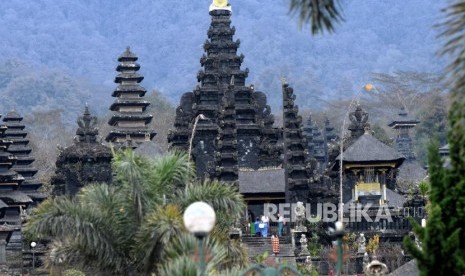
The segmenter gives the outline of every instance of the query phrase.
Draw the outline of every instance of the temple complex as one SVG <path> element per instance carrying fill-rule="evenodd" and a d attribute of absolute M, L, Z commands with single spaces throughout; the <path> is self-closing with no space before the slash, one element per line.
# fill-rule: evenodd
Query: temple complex
<path fill-rule="evenodd" d="M 138 58 L 128 47 L 118 58 L 119 63 L 116 69 L 118 74 L 115 78 L 114 82 L 118 84 L 112 95 L 116 99 L 109 109 L 114 112 L 108 123 L 112 128 L 106 138 L 106 142 L 110 142 L 118 146 L 126 146 L 134 148 L 139 144 L 143 142 L 152 140 L 156 133 L 147 126 L 152 120 L 152 115 L 146 113 L 146 108 L 151 104 L 143 99 L 146 91 L 139 83 L 145 78 L 138 73 L 140 66 L 137 62 Z"/>
<path fill-rule="evenodd" d="M 78 126 L 74 143 L 70 146 L 62 149 L 57 159 L 55 176 L 52 178 L 51 183 L 53 187 L 53 195 L 61 195 L 65 194 L 73 196 L 83 187 L 93 182 L 104 183 L 111 183 L 112 177 L 111 163 L 112 155 L 110 148 L 102 144 L 97 138 L 98 133 L 97 124 L 97 118 L 90 114 L 88 106 L 86 105 L 83 115 L 79 117 L 77 121 Z"/>

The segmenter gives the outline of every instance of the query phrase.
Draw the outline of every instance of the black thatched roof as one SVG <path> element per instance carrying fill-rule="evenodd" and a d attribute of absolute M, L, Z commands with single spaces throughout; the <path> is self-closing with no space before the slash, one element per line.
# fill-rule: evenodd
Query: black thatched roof
<path fill-rule="evenodd" d="M 418 276 L 419 274 L 419 272 L 416 261 L 414 260 L 412 260 L 401 266 L 388 275 L 391 276 Z"/>
<path fill-rule="evenodd" d="M 33 202 L 31 198 L 22 192 L 17 190 L 12 190 L 8 191 L 1 191 L 0 194 L 0 199 L 9 199 L 13 201 L 15 203 L 31 203 Z"/>
<path fill-rule="evenodd" d="M 396 180 L 396 186 L 398 190 L 402 193 L 407 193 L 411 187 L 413 183 L 414 186 L 427 177 L 427 172 L 418 162 L 414 161 L 404 161 L 399 169 Z"/>
<path fill-rule="evenodd" d="M 389 189 L 386 189 L 386 197 L 388 202 L 388 206 L 393 207 L 403 207 L 405 202 L 408 200 L 405 197 L 394 191 Z"/>
<path fill-rule="evenodd" d="M 343 162 L 390 162 L 395 161 L 399 166 L 405 158 L 403 155 L 393 148 L 383 143 L 371 135 L 366 132 L 344 151 L 343 156 Z M 336 158 L 340 161 L 340 155 Z"/>
<path fill-rule="evenodd" d="M 82 160 L 93 159 L 108 159 L 108 160 L 112 158 L 112 153 L 110 148 L 102 144 L 98 143 L 74 143 L 74 144 L 64 149 L 62 153 L 60 154 L 59 159 L 78 159 Z"/>
<path fill-rule="evenodd" d="M 239 170 L 239 189 L 240 193 L 244 194 L 273 193 L 285 193 L 285 173 L 284 169 L 278 168 L 269 168 L 271 169 L 247 170 Z"/>
<path fill-rule="evenodd" d="M 395 119 L 387 126 L 394 127 L 395 127 L 398 125 L 415 125 L 419 123 L 420 121 L 410 116 L 406 111 L 402 109 Z"/>

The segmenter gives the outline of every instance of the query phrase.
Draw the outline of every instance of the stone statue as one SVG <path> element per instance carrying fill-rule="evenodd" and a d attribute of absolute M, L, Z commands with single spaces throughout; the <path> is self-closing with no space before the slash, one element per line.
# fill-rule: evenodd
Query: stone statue
<path fill-rule="evenodd" d="M 310 253 L 308 249 L 308 241 L 305 234 L 302 234 L 300 240 L 299 239 L 301 246 L 301 250 L 299 254 L 301 256 L 305 256 L 310 255 Z"/>
<path fill-rule="evenodd" d="M 363 254 L 366 253 L 366 238 L 365 238 L 363 233 L 361 233 L 358 239 L 358 252 L 359 254 Z"/>
<path fill-rule="evenodd" d="M 369 261 L 369 256 L 367 252 L 365 252 L 363 258 L 363 267 L 366 267 L 369 263 L 370 259 Z"/>
<path fill-rule="evenodd" d="M 377 260 L 376 256 L 373 256 L 373 260 L 365 267 L 365 275 L 370 276 L 378 276 L 387 275 L 388 271 L 387 265 Z"/>
<path fill-rule="evenodd" d="M 307 232 L 307 228 L 305 226 L 305 216 L 306 210 L 304 205 L 303 202 L 297 202 L 297 203 L 294 209 L 296 224 L 295 231 L 302 232 Z"/>
<path fill-rule="evenodd" d="M 308 271 L 312 271 L 313 270 L 313 266 L 311 256 L 307 256 L 305 260 L 305 265 Z"/>

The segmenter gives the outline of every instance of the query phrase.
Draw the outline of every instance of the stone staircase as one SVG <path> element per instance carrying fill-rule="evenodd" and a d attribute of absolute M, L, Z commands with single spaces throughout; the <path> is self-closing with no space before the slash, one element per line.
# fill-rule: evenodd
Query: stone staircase
<path fill-rule="evenodd" d="M 266 238 L 260 237 L 243 236 L 242 241 L 247 248 L 248 252 L 250 258 L 254 261 L 256 256 L 262 256 L 265 252 L 269 252 L 269 256 L 273 256 L 272 248 L 271 243 L 271 238 L 269 237 Z M 291 242 L 290 237 L 280 237 L 280 251 L 277 257 L 281 263 L 285 263 L 291 266 L 296 266 L 295 255 L 292 246 Z"/>

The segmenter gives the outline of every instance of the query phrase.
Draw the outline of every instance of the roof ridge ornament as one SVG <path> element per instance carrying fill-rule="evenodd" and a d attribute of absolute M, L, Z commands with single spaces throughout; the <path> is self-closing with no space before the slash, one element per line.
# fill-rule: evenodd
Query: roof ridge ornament
<path fill-rule="evenodd" d="M 231 12 L 232 12 L 231 6 L 228 2 L 228 0 L 213 0 L 212 4 L 210 5 L 209 10 L 210 12 L 214 10 L 227 10 Z"/>

